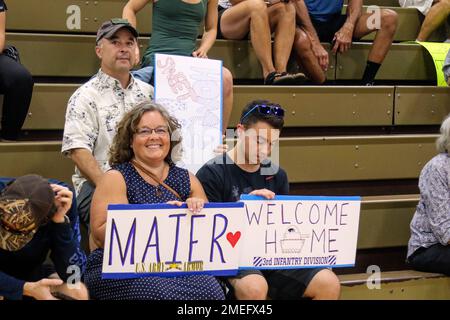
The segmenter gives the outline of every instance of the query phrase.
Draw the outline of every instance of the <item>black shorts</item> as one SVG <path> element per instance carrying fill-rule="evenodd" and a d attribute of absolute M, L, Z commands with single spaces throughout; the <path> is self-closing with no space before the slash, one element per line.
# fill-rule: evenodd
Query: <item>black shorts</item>
<path fill-rule="evenodd" d="M 218 6 L 218 15 L 217 30 L 217 34 L 216 38 L 219 39 L 226 39 L 223 35 L 221 31 L 221 18 L 223 14 L 227 8 L 224 8 L 220 6 Z M 248 39 L 249 39 L 249 37 L 250 31 L 246 36 L 239 40 Z M 236 40 L 235 38 L 234 40 Z"/>
<path fill-rule="evenodd" d="M 347 16 L 340 13 L 332 15 L 326 22 L 322 21 L 311 19 L 313 25 L 316 31 L 321 42 L 327 42 L 331 43 L 333 40 L 335 34 L 344 24 L 346 22 Z"/>
<path fill-rule="evenodd" d="M 234 277 L 239 279 L 252 274 L 258 274 L 264 276 L 268 284 L 268 296 L 274 300 L 300 300 L 303 296 L 306 289 L 313 278 L 320 271 L 326 268 L 317 268 L 290 269 L 272 270 L 245 270 L 239 271 L 237 275 Z M 227 282 L 227 287 L 232 291 L 231 285 Z"/>
<path fill-rule="evenodd" d="M 218 14 L 217 31 L 217 39 L 224 39 L 223 35 L 222 35 L 220 23 L 221 23 L 221 18 L 226 9 L 220 6 L 218 6 Z"/>

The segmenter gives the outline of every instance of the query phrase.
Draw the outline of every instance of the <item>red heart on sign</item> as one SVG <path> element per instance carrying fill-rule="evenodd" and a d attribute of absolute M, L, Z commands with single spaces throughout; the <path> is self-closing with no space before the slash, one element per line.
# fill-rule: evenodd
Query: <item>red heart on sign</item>
<path fill-rule="evenodd" d="M 234 233 L 229 232 L 226 237 L 229 242 L 233 248 L 234 248 L 236 244 L 239 240 L 242 232 L 238 231 L 233 234 Z"/>

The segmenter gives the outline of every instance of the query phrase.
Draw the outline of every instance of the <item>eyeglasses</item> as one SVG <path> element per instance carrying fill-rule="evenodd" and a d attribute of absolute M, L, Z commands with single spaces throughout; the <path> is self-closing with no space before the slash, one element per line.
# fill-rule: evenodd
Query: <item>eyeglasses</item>
<path fill-rule="evenodd" d="M 169 134 L 169 128 L 166 126 L 159 126 L 161 127 L 154 128 L 154 129 L 146 127 L 136 130 L 135 134 L 141 137 L 150 137 L 153 132 L 158 136 L 163 137 Z"/>
<path fill-rule="evenodd" d="M 276 104 L 258 104 L 253 106 L 250 110 L 243 115 L 240 120 L 241 121 L 255 110 L 257 110 L 259 114 L 268 115 L 272 115 L 276 116 L 280 118 L 284 117 L 284 110 L 280 105 Z"/>

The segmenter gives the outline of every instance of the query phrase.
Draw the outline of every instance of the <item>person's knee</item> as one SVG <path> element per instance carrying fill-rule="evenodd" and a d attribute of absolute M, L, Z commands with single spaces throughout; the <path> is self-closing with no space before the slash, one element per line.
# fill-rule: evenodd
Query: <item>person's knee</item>
<path fill-rule="evenodd" d="M 271 13 L 272 17 L 276 17 L 279 19 L 283 19 L 283 21 L 287 21 L 295 20 L 296 14 L 295 8 L 294 6 L 291 2 L 285 3 L 283 2 L 279 2 L 281 3 L 276 4 L 272 10 Z"/>
<path fill-rule="evenodd" d="M 398 14 L 394 11 L 390 9 L 383 9 L 381 12 L 381 29 L 385 30 L 393 34 L 394 34 L 397 28 L 398 20 Z"/>
<path fill-rule="evenodd" d="M 264 1 L 256 0 L 246 0 L 245 3 L 248 7 L 252 15 L 257 14 L 267 14 L 267 6 Z"/>
<path fill-rule="evenodd" d="M 241 279 L 235 281 L 234 287 L 237 300 L 264 300 L 267 298 L 268 290 L 268 286 L 266 280 L 261 276 L 247 276 Z"/>
<path fill-rule="evenodd" d="M 28 70 L 21 66 L 20 68 L 16 68 L 14 71 L 9 74 L 8 75 L 8 80 L 5 87 L 19 88 L 22 90 L 31 89 L 34 85 L 34 81 L 32 76 Z"/>
<path fill-rule="evenodd" d="M 311 42 L 309 38 L 304 31 L 299 28 L 296 28 L 295 38 L 294 43 L 294 47 L 296 51 L 300 56 L 304 55 L 308 53 L 308 51 L 311 51 Z"/>
<path fill-rule="evenodd" d="M 330 270 L 324 269 L 317 273 L 313 278 L 307 288 L 305 294 L 306 297 L 314 299 L 320 299 L 335 300 L 339 299 L 340 293 L 340 282 L 337 276 Z"/>

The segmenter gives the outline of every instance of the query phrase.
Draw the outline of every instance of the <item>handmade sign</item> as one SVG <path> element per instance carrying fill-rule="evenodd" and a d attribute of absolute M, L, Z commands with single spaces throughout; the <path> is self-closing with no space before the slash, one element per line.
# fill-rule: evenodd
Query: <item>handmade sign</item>
<path fill-rule="evenodd" d="M 237 272 L 242 233 L 241 229 L 244 224 L 242 210 L 244 203 L 207 203 L 199 214 L 192 214 L 185 204 L 181 207 L 165 204 L 133 205 L 109 205 L 104 249 L 103 272 L 103 279 L 116 278 L 133 278 L 150 275 L 169 276 L 178 276 L 186 274 L 207 273 L 213 275 L 233 275 Z"/>
<path fill-rule="evenodd" d="M 272 201 L 255 196 L 243 195 L 238 203 L 210 203 L 198 214 L 193 214 L 188 211 L 186 205 L 179 207 L 166 204 L 134 205 L 110 205 L 108 209 L 103 266 L 103 278 L 130 278 L 153 275 L 168 276 L 203 273 L 226 276 L 235 275 L 239 269 L 272 269 L 330 267 L 354 267 L 358 232 L 360 205 L 360 197 L 333 197 L 277 196 Z"/>
<path fill-rule="evenodd" d="M 172 140 L 182 137 L 183 157 L 177 164 L 195 173 L 206 162 L 215 156 L 213 150 L 222 143 L 222 61 L 164 54 L 155 54 L 155 101 L 165 107 L 172 116 L 176 117 L 182 127 L 181 133 L 172 136 Z"/>
<path fill-rule="evenodd" d="M 296 196 L 278 196 L 273 200 L 266 200 L 258 196 L 242 195 L 241 199 L 245 204 L 245 232 L 243 237 L 239 264 L 241 269 L 276 269 L 322 267 L 347 267 L 354 266 L 358 232 L 360 205 L 360 197 L 330 197 Z"/>

